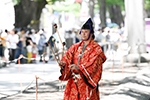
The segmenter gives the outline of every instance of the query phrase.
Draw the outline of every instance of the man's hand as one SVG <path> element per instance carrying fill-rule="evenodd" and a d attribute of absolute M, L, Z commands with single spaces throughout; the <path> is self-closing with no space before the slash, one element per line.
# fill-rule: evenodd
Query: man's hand
<path fill-rule="evenodd" d="M 58 63 L 61 68 L 66 65 L 66 62 L 65 61 L 61 61 Z"/>
<path fill-rule="evenodd" d="M 73 64 L 72 64 L 68 67 L 70 67 L 72 72 L 77 73 L 79 73 L 80 69 L 77 65 Z"/>

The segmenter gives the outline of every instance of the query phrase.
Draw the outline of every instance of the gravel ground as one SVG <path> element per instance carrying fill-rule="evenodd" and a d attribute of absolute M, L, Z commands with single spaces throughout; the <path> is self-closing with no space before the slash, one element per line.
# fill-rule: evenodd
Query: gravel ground
<path fill-rule="evenodd" d="M 122 66 L 121 62 L 116 61 L 113 63 L 112 61 L 108 61 L 104 64 L 103 68 L 103 72 L 102 79 L 99 83 L 100 96 L 101 100 L 150 100 L 150 64 L 146 63 L 142 63 L 137 65 L 136 64 L 132 64 L 126 63 Z M 58 68 L 54 68 L 58 65 L 53 61 L 53 65 L 52 66 L 50 61 L 49 64 L 45 64 L 45 66 L 50 66 L 52 67 L 49 68 L 50 67 L 45 67 L 43 71 L 43 68 L 39 67 L 43 64 L 32 65 L 32 63 L 29 67 L 25 67 L 28 65 L 20 65 L 22 70 L 23 70 L 21 74 L 25 76 L 30 77 L 30 81 L 26 79 L 21 81 L 23 85 L 24 83 L 24 89 L 21 94 L 20 89 L 20 85 L 18 80 L 13 81 L 9 75 L 13 76 L 14 75 L 15 75 L 18 70 L 18 65 L 13 65 L 12 67 L 4 68 L 0 69 L 0 96 L 0 100 L 35 100 L 36 98 L 36 86 L 35 81 L 28 87 L 27 87 L 31 81 L 32 80 L 31 76 L 39 74 L 37 75 L 44 77 L 45 76 L 45 80 L 51 80 L 49 81 L 38 80 L 38 100 L 63 100 L 63 95 L 66 83 L 67 82 L 61 82 L 57 80 L 59 75 Z M 11 79 L 1 79 L 1 78 L 6 76 Z M 44 72 L 46 74 L 42 76 L 43 73 Z M 13 84 L 14 88 L 11 88 Z M 37 73 L 33 74 L 33 72 Z M 27 81 L 29 81 L 28 83 L 27 85 Z M 51 75 L 48 74 L 51 73 Z M 30 70 L 33 69 L 35 70 Z"/>

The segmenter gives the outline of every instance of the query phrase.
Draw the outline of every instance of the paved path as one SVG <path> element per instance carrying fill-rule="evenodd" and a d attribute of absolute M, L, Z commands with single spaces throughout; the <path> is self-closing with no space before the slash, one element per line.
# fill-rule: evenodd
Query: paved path
<path fill-rule="evenodd" d="M 103 81 L 103 87 L 101 92 L 102 92 L 101 100 L 150 100 L 150 65 L 148 64 L 143 64 L 135 65 L 131 66 L 131 64 L 125 64 L 123 70 L 121 65 L 115 65 L 114 69 L 113 70 L 111 66 L 109 67 L 107 66 L 104 70 L 103 77 L 101 78 L 105 79 Z"/>
<path fill-rule="evenodd" d="M 63 94 L 66 82 L 62 82 L 58 81 L 58 79 L 59 75 L 60 75 L 58 66 L 55 61 L 51 61 L 47 64 L 43 64 L 41 63 L 35 64 L 31 64 L 17 65 L 15 64 L 5 68 L 1 68 L 0 71 L 0 96 L 1 100 L 35 100 L 36 96 L 35 89 L 36 91 L 35 82 L 35 75 L 39 76 L 42 80 L 38 79 L 38 100 L 62 100 L 63 98 Z M 148 64 L 139 64 L 138 66 L 134 66 L 134 64 L 131 68 L 131 64 L 124 64 L 124 68 L 122 70 L 122 66 L 120 62 L 116 61 L 115 62 L 113 67 L 113 61 L 108 61 L 104 64 L 103 71 L 102 80 L 101 80 L 99 88 L 101 92 L 100 94 L 101 96 L 101 100 L 149 100 L 150 96 L 150 65 Z M 19 73 L 19 68 L 21 69 L 21 73 Z M 20 86 L 20 82 L 22 83 L 22 87 Z M 19 92 L 22 90 L 22 93 Z"/>
<path fill-rule="evenodd" d="M 60 76 L 59 69 L 59 68 L 55 61 L 52 61 L 48 64 L 39 63 L 37 64 L 20 64 L 22 65 L 11 64 L 10 66 L 3 68 L 0 69 L 0 98 L 5 96 L 7 95 L 1 95 L 4 94 L 10 95 L 18 93 L 19 91 L 23 91 L 25 89 L 29 86 L 30 87 L 35 86 L 35 76 L 36 74 L 39 78 L 40 76 L 40 80 L 38 80 L 38 83 L 50 82 L 56 80 L 58 80 L 59 74 Z"/>

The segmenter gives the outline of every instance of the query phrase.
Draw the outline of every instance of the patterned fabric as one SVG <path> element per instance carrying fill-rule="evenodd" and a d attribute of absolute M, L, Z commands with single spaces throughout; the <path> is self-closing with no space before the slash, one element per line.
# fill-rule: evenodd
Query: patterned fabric
<path fill-rule="evenodd" d="M 32 53 L 32 58 L 36 58 L 36 53 Z"/>
<path fill-rule="evenodd" d="M 32 53 L 28 52 L 27 55 L 28 58 L 33 58 L 32 57 Z M 30 63 L 32 61 L 29 59 L 28 60 L 27 62 Z"/>
<path fill-rule="evenodd" d="M 99 95 L 99 91 L 97 87 L 99 81 L 100 81 L 102 73 L 102 64 L 105 62 L 106 58 L 99 44 L 98 44 L 93 40 L 91 40 L 89 44 L 88 44 L 80 61 L 79 66 L 78 63 L 78 62 L 82 52 L 84 41 L 80 42 L 76 44 L 75 44 L 68 49 L 66 53 L 61 60 L 66 62 L 66 66 L 64 68 L 62 72 L 62 74 L 59 78 L 59 80 L 64 81 L 68 81 L 68 83 L 67 83 L 64 95 L 64 100 L 100 100 Z M 72 72 L 71 72 L 69 67 L 67 67 L 71 64 L 75 64 L 79 67 L 81 71 L 77 74 L 79 74 L 81 78 L 77 78 L 76 76 L 77 82 L 76 84 L 73 79 Z"/>

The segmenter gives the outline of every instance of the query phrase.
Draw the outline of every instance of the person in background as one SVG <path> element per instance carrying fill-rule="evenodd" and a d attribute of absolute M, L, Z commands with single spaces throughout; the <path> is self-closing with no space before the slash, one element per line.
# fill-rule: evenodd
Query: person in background
<path fill-rule="evenodd" d="M 75 34 L 75 43 L 76 43 L 80 42 L 81 38 L 81 36 L 79 34 L 78 29 L 74 29 L 73 33 Z"/>
<path fill-rule="evenodd" d="M 96 34 L 95 39 L 96 42 L 99 43 L 104 53 L 104 45 L 105 47 L 104 43 L 106 42 L 106 38 L 105 37 L 102 33 L 102 32 L 101 28 L 99 28 Z"/>
<path fill-rule="evenodd" d="M 35 41 L 36 45 L 38 45 L 40 37 L 39 31 L 36 31 L 35 34 Z"/>
<path fill-rule="evenodd" d="M 38 53 L 38 51 L 37 46 L 35 42 L 33 42 L 32 51 L 32 58 L 35 58 L 32 63 L 36 63 L 36 56 Z"/>
<path fill-rule="evenodd" d="M 22 37 L 21 39 L 22 35 L 22 34 L 19 33 L 21 32 L 17 32 L 17 34 L 19 37 L 19 43 L 18 41 L 16 51 L 15 55 L 15 59 L 19 58 L 20 54 L 21 56 L 22 46 Z M 18 63 L 18 62 L 19 61 L 15 62 Z M 22 63 L 22 58 L 21 61 Z"/>
<path fill-rule="evenodd" d="M 5 52 L 6 44 L 6 40 L 7 34 L 1 30 L 0 31 L 0 57 L 2 57 L 5 62 L 4 63 L 3 67 L 6 67 L 7 63 L 6 64 L 7 61 L 5 57 Z"/>
<path fill-rule="evenodd" d="M 100 42 L 104 41 L 105 37 L 102 35 L 102 31 L 100 27 L 97 32 L 95 34 L 95 40 L 96 42 Z"/>
<path fill-rule="evenodd" d="M 48 41 L 50 44 L 53 50 L 54 46 L 54 42 L 51 40 L 55 37 L 53 35 L 55 34 L 51 35 Z M 52 56 L 52 50 L 50 48 L 50 59 L 55 57 L 54 56 L 53 54 Z M 56 41 L 57 41 L 57 40 L 56 39 Z"/>
<path fill-rule="evenodd" d="M 8 35 L 7 40 L 9 43 L 9 60 L 12 61 L 15 59 L 15 55 L 17 46 L 17 44 L 19 41 L 19 36 L 17 34 L 18 31 L 14 29 L 10 31 L 10 35 Z"/>
<path fill-rule="evenodd" d="M 65 37 L 64 37 L 66 41 L 66 47 L 69 48 L 74 44 L 75 44 L 76 40 L 75 33 L 71 31 L 73 30 L 71 29 L 67 30 L 65 33 Z"/>
<path fill-rule="evenodd" d="M 45 38 L 45 43 L 47 38 L 47 33 L 44 28 L 43 30 L 42 28 L 43 33 L 42 33 L 46 39 Z"/>
<path fill-rule="evenodd" d="M 21 28 L 19 35 L 20 35 L 20 40 L 22 44 L 21 54 L 26 57 L 27 56 L 26 43 L 26 29 L 25 28 Z M 22 58 L 21 60 L 21 64 L 22 62 L 23 64 L 27 61 L 26 60 Z"/>
<path fill-rule="evenodd" d="M 64 81 L 68 81 L 65 91 L 63 100 L 100 100 L 99 93 L 99 89 L 98 82 L 100 81 L 102 73 L 102 64 L 106 61 L 106 57 L 98 43 L 94 41 L 95 35 L 94 37 L 94 32 L 93 23 L 91 19 L 92 18 L 89 18 L 86 23 L 82 26 L 80 34 L 81 34 L 82 40 L 82 41 L 71 46 L 67 51 L 59 63 L 61 74 L 61 75 L 59 78 L 59 80 Z"/>
<path fill-rule="evenodd" d="M 36 42 L 36 37 L 35 36 L 36 32 L 35 29 L 31 29 L 32 34 L 30 36 L 33 42 Z"/>
<path fill-rule="evenodd" d="M 102 33 L 101 33 L 103 37 L 104 35 L 105 40 L 104 38 L 104 42 L 107 42 L 105 43 L 104 43 L 103 47 L 102 45 L 105 55 L 109 50 L 108 51 L 109 47 L 111 38 L 111 34 L 110 29 L 109 27 L 105 27 L 105 29 L 103 26 Z M 105 47 L 105 51 L 104 49 Z"/>
<path fill-rule="evenodd" d="M 5 34 L 6 32 L 7 36 L 5 40 L 6 40 L 6 46 L 5 53 L 5 57 L 8 62 L 9 59 L 9 45 L 10 45 L 8 40 L 7 42 L 7 38 L 10 36 L 8 35 L 11 35 L 9 30 L 5 29 Z"/>
<path fill-rule="evenodd" d="M 111 44 L 111 51 L 116 52 L 116 51 L 118 48 L 118 42 L 120 38 L 120 34 L 118 33 L 119 31 L 118 32 L 118 27 L 114 28 L 112 28 L 112 31 L 110 35 L 111 38 L 110 39 L 111 42 L 113 42 L 113 44 Z"/>
<path fill-rule="evenodd" d="M 38 48 L 39 52 L 38 50 L 40 57 L 40 62 L 42 62 L 42 60 L 43 48 L 45 44 L 45 39 L 46 39 L 44 35 L 41 33 L 40 35 L 40 39 L 38 44 Z"/>
<path fill-rule="evenodd" d="M 27 52 L 27 56 L 29 59 L 28 58 L 27 63 L 31 63 L 32 60 L 29 58 L 32 58 L 32 47 L 33 43 L 31 38 L 30 37 L 31 33 L 32 34 L 31 30 L 28 34 L 28 36 L 26 38 L 26 43 L 27 47 L 26 45 Z"/>
<path fill-rule="evenodd" d="M 106 41 L 109 42 L 111 41 L 111 34 L 109 29 L 107 32 L 106 39 Z"/>

